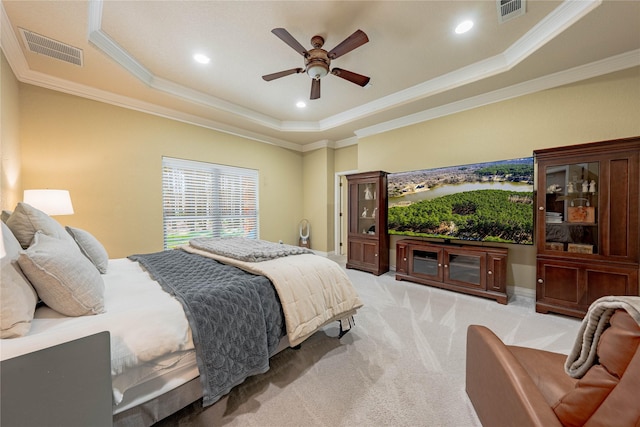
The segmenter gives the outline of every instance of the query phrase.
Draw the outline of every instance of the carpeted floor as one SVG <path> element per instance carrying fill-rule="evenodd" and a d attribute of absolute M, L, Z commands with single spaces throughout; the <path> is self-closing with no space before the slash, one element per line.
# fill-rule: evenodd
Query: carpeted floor
<path fill-rule="evenodd" d="M 489 327 L 507 343 L 543 349 L 567 354 L 572 346 L 580 324 L 579 320 L 561 316 L 535 313 L 533 298 L 511 298 L 508 305 L 502 305 L 490 300 L 407 282 L 396 281 L 392 271 L 379 277 L 355 270 L 346 270 L 365 305 L 356 316 L 356 327 L 341 339 L 337 340 L 338 324 L 331 325 L 304 342 L 299 350 L 287 349 L 272 358 L 271 369 L 265 374 L 250 378 L 232 391 L 225 400 L 203 411 L 197 403 L 161 422 L 158 426 L 383 426 L 443 426 L 460 427 L 481 425 L 465 392 L 466 327 L 471 324 L 481 324 Z"/>

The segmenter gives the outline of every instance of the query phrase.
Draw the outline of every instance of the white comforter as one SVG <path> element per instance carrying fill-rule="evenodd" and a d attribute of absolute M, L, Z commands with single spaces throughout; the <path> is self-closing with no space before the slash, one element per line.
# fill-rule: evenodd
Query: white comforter
<path fill-rule="evenodd" d="M 180 302 L 165 292 L 138 264 L 127 259 L 109 260 L 108 273 L 102 276 L 105 283 L 105 313 L 91 316 L 66 317 L 45 306 L 37 309 L 29 335 L 18 338 L 0 340 L 0 359 L 4 360 L 103 331 L 109 331 L 111 336 L 112 373 L 114 400 L 116 405 L 122 401 L 125 391 L 172 367 L 194 348 L 190 328 Z M 267 277 L 274 283 L 282 303 L 291 345 L 298 345 L 325 324 L 350 317 L 362 304 L 346 274 L 336 263 L 318 255 L 296 255 L 264 262 L 250 263 L 216 257 L 224 262 Z"/>
<path fill-rule="evenodd" d="M 321 256 L 310 254 L 293 255 L 260 262 L 246 262 L 183 245 L 184 250 L 212 258 L 226 264 L 233 265 L 246 271 L 268 277 L 276 288 L 283 309 L 289 342 L 293 346 L 298 345 L 323 326 L 333 321 L 346 320 L 356 312 L 363 305 L 347 275 L 337 263 Z"/>
<path fill-rule="evenodd" d="M 103 331 L 109 331 L 111 335 L 112 374 L 114 381 L 114 399 L 116 404 L 120 402 L 125 391 L 136 384 L 155 371 L 164 369 L 167 365 L 166 356 L 175 352 L 180 353 L 194 348 L 190 329 L 181 304 L 174 298 L 162 290 L 160 286 L 138 264 L 127 259 L 109 260 L 108 273 L 102 276 L 105 283 L 105 313 L 91 316 L 66 317 L 47 307 L 37 309 L 29 334 L 24 337 L 0 340 L 0 355 L 2 360 L 7 359 Z M 127 369 L 144 366 L 143 370 L 138 369 L 135 375 L 127 375 Z"/>

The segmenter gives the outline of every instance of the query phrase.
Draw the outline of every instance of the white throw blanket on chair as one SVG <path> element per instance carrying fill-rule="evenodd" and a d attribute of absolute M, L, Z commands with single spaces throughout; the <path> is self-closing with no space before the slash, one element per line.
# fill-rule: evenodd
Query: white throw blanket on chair
<path fill-rule="evenodd" d="M 596 355 L 598 341 L 602 333 L 609 324 L 609 320 L 613 314 L 617 309 L 625 309 L 640 326 L 640 296 L 606 296 L 600 298 L 591 304 L 583 320 L 574 346 L 565 363 L 565 370 L 572 378 L 582 378 L 594 363 Z"/>

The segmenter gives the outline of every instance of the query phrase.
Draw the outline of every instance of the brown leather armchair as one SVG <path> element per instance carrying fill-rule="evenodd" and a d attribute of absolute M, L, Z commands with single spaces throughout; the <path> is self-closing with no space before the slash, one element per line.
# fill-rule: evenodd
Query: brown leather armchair
<path fill-rule="evenodd" d="M 581 379 L 571 378 L 565 371 L 566 355 L 536 349 L 505 345 L 492 331 L 485 327 L 477 325 L 470 325 L 467 333 L 466 390 L 480 420 L 485 427 L 515 426 L 605 426 L 640 427 L 640 326 L 624 309 L 615 311 L 598 342 L 596 361 Z"/>

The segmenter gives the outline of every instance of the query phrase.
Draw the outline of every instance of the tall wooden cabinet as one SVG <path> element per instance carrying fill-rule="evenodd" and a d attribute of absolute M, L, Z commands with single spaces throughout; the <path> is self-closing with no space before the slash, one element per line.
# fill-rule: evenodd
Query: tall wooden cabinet
<path fill-rule="evenodd" d="M 347 248 L 347 260 L 346 267 L 366 271 L 378 275 L 385 273 L 389 270 L 389 236 L 387 232 L 387 173 L 380 171 L 348 175 L 348 225 Z"/>
<path fill-rule="evenodd" d="M 554 312 L 582 318 L 592 302 L 605 295 L 640 295 L 639 273 L 640 233 L 639 213 L 640 209 L 640 137 L 533 151 L 538 167 L 536 224 L 537 267 L 536 312 Z"/>

